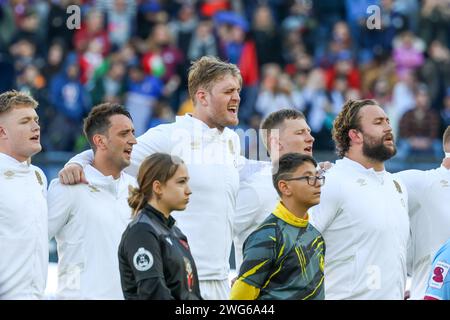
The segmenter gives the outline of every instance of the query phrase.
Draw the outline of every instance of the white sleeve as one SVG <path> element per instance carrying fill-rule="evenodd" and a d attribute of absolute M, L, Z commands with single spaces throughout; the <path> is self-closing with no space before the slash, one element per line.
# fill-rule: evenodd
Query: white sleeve
<path fill-rule="evenodd" d="M 238 269 L 243 259 L 242 250 L 243 244 L 250 233 L 255 229 L 256 225 L 255 219 L 261 206 L 261 202 L 257 193 L 249 184 L 240 185 L 236 201 L 236 211 L 233 224 L 233 228 L 235 248 L 236 266 Z"/>
<path fill-rule="evenodd" d="M 84 168 L 87 164 L 88 165 L 92 164 L 94 158 L 94 154 L 92 150 L 90 148 L 89 150 L 83 151 L 83 152 L 76 155 L 69 160 L 66 165 L 73 163 L 74 163 L 78 164 Z"/>
<path fill-rule="evenodd" d="M 48 232 L 49 240 L 51 239 L 68 223 L 72 208 L 72 202 L 70 194 L 70 186 L 65 186 L 61 185 L 57 178 L 51 181 L 51 183 L 48 192 L 47 200 L 48 208 Z"/>
<path fill-rule="evenodd" d="M 331 224 L 337 216 L 342 210 L 343 197 L 342 188 L 339 184 L 339 178 L 334 174 L 332 178 L 328 175 L 326 178 L 326 182 L 321 189 L 320 203 L 309 210 L 310 214 L 310 222 L 319 232 L 323 233 Z"/>
<path fill-rule="evenodd" d="M 125 172 L 129 174 L 134 177 L 137 177 L 138 171 L 141 164 L 145 159 L 147 157 L 154 153 L 159 152 L 170 153 L 170 140 L 171 142 L 170 132 L 168 125 L 160 125 L 150 129 L 144 134 L 137 138 L 137 144 L 133 148 L 131 156 L 131 162 L 130 166 L 125 169 Z"/>

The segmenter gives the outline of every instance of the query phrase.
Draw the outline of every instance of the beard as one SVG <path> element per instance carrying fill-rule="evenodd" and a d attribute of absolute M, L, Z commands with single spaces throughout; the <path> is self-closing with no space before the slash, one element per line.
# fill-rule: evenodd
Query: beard
<path fill-rule="evenodd" d="M 364 140 L 363 145 L 362 151 L 364 156 L 371 159 L 378 161 L 383 162 L 390 159 L 395 155 L 397 151 L 394 140 L 393 135 L 389 133 L 380 138 L 376 138 L 372 136 L 363 133 Z M 384 145 L 385 140 L 389 137 L 392 139 L 393 144 L 391 148 Z"/>

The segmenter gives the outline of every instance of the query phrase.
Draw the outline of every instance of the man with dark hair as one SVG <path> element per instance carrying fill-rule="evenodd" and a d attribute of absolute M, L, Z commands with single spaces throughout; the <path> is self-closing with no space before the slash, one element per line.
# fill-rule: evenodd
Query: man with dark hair
<path fill-rule="evenodd" d="M 123 299 L 118 263 L 117 252 L 122 234 L 131 218 L 131 210 L 127 203 L 129 186 L 136 186 L 136 180 L 122 171 L 130 165 L 131 152 L 136 142 L 131 116 L 123 106 L 110 103 L 104 103 L 94 107 L 84 121 L 84 132 L 94 152 L 94 159 L 92 165 L 86 165 L 84 172 L 90 184 L 64 185 L 56 179 L 52 181 L 48 191 L 49 223 L 49 239 L 55 236 L 58 246 L 58 288 L 57 297 L 64 299 Z"/>
<path fill-rule="evenodd" d="M 450 237 L 450 211 L 448 203 L 448 199 L 450 199 L 450 164 L 448 161 L 450 158 L 450 125 L 445 131 L 443 135 L 443 149 L 446 155 L 441 166 L 435 169 L 423 171 L 419 170 L 408 170 L 397 173 L 396 176 L 404 182 L 408 192 L 408 201 L 411 235 L 408 251 L 408 273 L 412 276 L 411 287 L 411 299 L 423 299 L 424 297 L 434 256 L 439 249 Z"/>
<path fill-rule="evenodd" d="M 156 152 L 161 152 L 179 156 L 186 163 L 191 178 L 190 183 L 193 193 L 188 207 L 183 213 L 174 212 L 178 225 L 189 240 L 191 250 L 197 266 L 202 297 L 206 299 L 226 299 L 229 295 L 229 256 L 232 244 L 232 223 L 239 184 L 239 165 L 241 161 L 239 136 L 227 126 L 237 126 L 242 78 L 236 65 L 222 61 L 214 57 L 204 56 L 193 63 L 189 70 L 188 81 L 189 94 L 194 104 L 194 113 L 178 117 L 174 123 L 160 125 L 150 129 L 139 137 L 131 158 L 132 162 L 128 172 L 136 176 L 140 164 L 148 156 Z M 59 174 L 65 183 L 78 183 L 82 174 L 80 165 L 71 163 Z M 89 162 L 89 154 L 69 161 Z"/>
<path fill-rule="evenodd" d="M 286 300 L 291 299 L 302 300 L 311 299 L 324 300 L 324 280 L 323 267 L 325 251 L 325 246 L 322 236 L 309 222 L 308 209 L 319 203 L 321 186 L 325 183 L 325 177 L 318 174 L 316 170 L 317 162 L 310 156 L 297 153 L 287 153 L 278 160 L 273 177 L 273 184 L 281 200 L 272 212 L 247 239 L 244 244 L 244 259 L 239 272 L 239 276 L 232 288 L 231 299 L 275 299 Z"/>
<path fill-rule="evenodd" d="M 326 172 L 327 183 L 323 189 L 320 204 L 311 211 L 311 222 L 322 234 L 327 245 L 327 254 L 325 258 L 326 299 L 403 299 L 406 281 L 406 256 L 409 233 L 409 226 L 406 188 L 391 174 L 385 171 L 384 162 L 395 155 L 396 149 L 389 119 L 375 100 L 348 100 L 335 120 L 333 128 L 333 137 L 341 160 Z"/>
<path fill-rule="evenodd" d="M 30 157 L 40 152 L 42 148 L 40 142 L 40 128 L 36 111 L 37 103 L 32 97 L 27 94 L 15 91 L 10 91 L 0 94 L 0 239 L 0 300 L 7 299 L 39 299 L 43 297 L 46 284 L 48 260 L 47 217 L 47 205 L 46 200 L 47 180 L 41 169 L 30 164 Z"/>
<path fill-rule="evenodd" d="M 236 202 L 236 214 L 234 220 L 234 231 L 235 235 L 234 240 L 236 264 L 237 271 L 242 263 L 242 247 L 244 242 L 248 236 L 273 210 L 276 206 L 279 199 L 271 181 L 272 170 L 273 164 L 269 164 L 241 181 L 240 187 Z M 312 156 L 312 150 L 314 139 L 311 135 L 311 131 L 302 112 L 292 109 L 282 109 L 268 115 L 262 122 L 260 132 L 263 142 L 267 149 L 273 162 L 275 165 L 281 155 L 291 152 L 296 152 Z"/>

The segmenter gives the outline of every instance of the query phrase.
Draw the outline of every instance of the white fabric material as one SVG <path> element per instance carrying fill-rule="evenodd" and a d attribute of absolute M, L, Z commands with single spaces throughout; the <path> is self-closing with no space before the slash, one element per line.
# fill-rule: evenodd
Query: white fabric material
<path fill-rule="evenodd" d="M 230 284 L 228 279 L 224 280 L 200 280 L 199 283 L 201 295 L 204 300 L 228 300 L 230 295 Z"/>
<path fill-rule="evenodd" d="M 29 165 L 25 162 L 21 163 L 6 154 L 0 153 L 0 280 L 0 299 L 42 299 L 46 284 L 48 261 L 48 252 L 47 205 L 46 198 L 47 180 L 42 170 L 35 166 Z"/>
<path fill-rule="evenodd" d="M 136 180 L 123 172 L 119 178 L 115 179 L 111 176 L 105 176 L 89 164 L 85 169 L 85 175 L 90 184 L 63 185 L 56 179 L 51 182 L 48 195 L 49 217 L 49 238 L 55 237 L 57 242 L 59 259 L 58 266 L 58 285 L 57 298 L 64 299 L 123 299 L 118 262 L 118 248 L 122 234 L 131 219 L 131 209 L 127 202 L 129 185 L 136 186 Z"/>
<path fill-rule="evenodd" d="M 442 166 L 439 168 L 425 171 L 411 170 L 400 172 L 396 174 L 404 183 L 408 191 L 409 217 L 410 215 L 411 240 L 408 252 L 408 259 L 410 263 L 409 272 L 412 277 L 411 282 L 411 299 L 423 299 L 427 285 L 428 279 L 431 272 L 431 266 L 435 255 L 439 249 L 450 237 L 450 207 L 449 203 L 450 195 L 450 171 Z"/>
<path fill-rule="evenodd" d="M 406 270 L 406 255 L 409 233 L 409 227 L 407 202 L 408 198 L 406 189 L 398 179 L 395 184 L 393 175 L 385 171 L 381 174 L 376 174 L 373 169 L 367 169 L 357 162 L 346 158 L 336 161 L 335 165 L 326 172 L 326 183 L 322 188 L 321 203 L 311 209 L 311 222 L 322 234 L 326 243 L 325 266 L 325 299 L 403 299 L 407 275 Z"/>
<path fill-rule="evenodd" d="M 131 164 L 126 171 L 136 177 L 140 165 L 146 157 L 156 152 L 163 152 L 178 156 L 183 159 L 187 166 L 190 177 L 189 185 L 192 191 L 189 204 L 184 212 L 173 212 L 173 216 L 177 221 L 177 225 L 188 238 L 192 254 L 196 263 L 198 274 L 200 280 L 221 280 L 228 279 L 229 267 L 229 256 L 231 251 L 233 219 L 239 185 L 239 170 L 244 164 L 240 155 L 240 145 L 239 136 L 233 131 L 226 127 L 221 133 L 217 128 L 210 128 L 203 122 L 189 115 L 176 117 L 176 122 L 169 124 L 164 124 L 150 129 L 143 135 L 137 138 L 137 143 L 134 147 L 131 158 Z M 68 161 L 74 163 L 85 164 L 92 160 L 92 151 L 86 151 Z"/>
<path fill-rule="evenodd" d="M 236 214 L 234 220 L 234 241 L 235 251 L 236 269 L 238 272 L 243 260 L 242 248 L 246 239 L 264 220 L 275 208 L 279 200 L 278 195 L 272 183 L 272 165 L 268 162 L 266 167 L 255 173 L 245 180 L 241 182 L 236 202 Z"/>

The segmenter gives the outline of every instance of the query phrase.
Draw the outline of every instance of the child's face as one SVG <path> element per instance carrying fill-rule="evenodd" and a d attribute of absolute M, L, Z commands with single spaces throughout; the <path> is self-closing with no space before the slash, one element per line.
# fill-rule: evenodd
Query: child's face
<path fill-rule="evenodd" d="M 300 203 L 309 208 L 320 203 L 321 185 L 322 185 L 321 181 L 315 179 L 316 176 L 319 176 L 316 169 L 313 164 L 309 162 L 306 162 L 298 168 L 293 174 L 291 178 L 304 177 L 309 177 L 308 179 L 304 178 L 300 180 L 293 180 L 287 181 L 292 192 L 292 199 L 296 202 Z"/>

